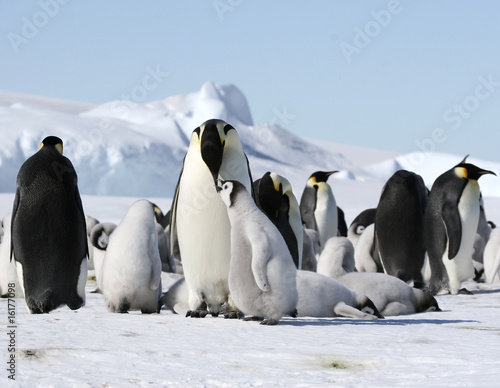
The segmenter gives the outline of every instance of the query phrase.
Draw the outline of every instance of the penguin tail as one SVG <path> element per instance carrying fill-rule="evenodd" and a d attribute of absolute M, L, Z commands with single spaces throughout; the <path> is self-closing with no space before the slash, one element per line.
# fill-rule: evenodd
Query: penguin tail
<path fill-rule="evenodd" d="M 51 290 L 46 290 L 36 297 L 31 295 L 26 297 L 26 303 L 29 309 L 32 314 L 39 314 L 48 313 L 56 308 L 60 305 L 54 299 L 53 294 Z"/>

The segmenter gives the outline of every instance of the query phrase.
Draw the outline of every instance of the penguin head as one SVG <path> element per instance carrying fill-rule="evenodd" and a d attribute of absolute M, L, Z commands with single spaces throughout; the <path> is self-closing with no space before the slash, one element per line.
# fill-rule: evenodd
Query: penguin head
<path fill-rule="evenodd" d="M 245 186 L 241 183 L 237 181 L 233 180 L 228 180 L 226 181 L 222 180 L 218 180 L 218 184 L 216 187 L 217 192 L 220 192 L 221 198 L 228 208 L 232 207 L 235 203 L 237 199 L 238 194 L 246 190 Z"/>
<path fill-rule="evenodd" d="M 224 155 L 224 151 L 229 147 L 237 146 L 242 147 L 238 136 L 234 127 L 222 120 L 216 119 L 212 119 L 205 122 L 193 131 L 193 136 L 197 135 L 197 139 L 200 149 L 201 156 L 204 162 L 207 166 L 214 180 L 214 183 L 217 187 L 217 182 Z"/>
<path fill-rule="evenodd" d="M 44 147 L 49 147 L 47 148 L 54 147 L 61 155 L 63 152 L 63 142 L 59 137 L 53 136 L 48 136 L 42 141 L 40 145 L 40 150 Z"/>
<path fill-rule="evenodd" d="M 469 155 L 467 155 L 459 164 L 455 166 L 453 170 L 456 176 L 463 179 L 470 180 L 478 180 L 482 176 L 486 174 L 491 174 L 497 176 L 493 171 L 485 170 L 480 168 L 475 165 L 466 162 L 466 160 Z"/>
<path fill-rule="evenodd" d="M 327 171 L 329 172 L 321 171 L 315 171 L 309 178 L 307 182 L 308 185 L 313 186 L 314 186 L 320 183 L 326 183 L 326 182 L 331 175 L 338 172 L 339 171 Z"/>

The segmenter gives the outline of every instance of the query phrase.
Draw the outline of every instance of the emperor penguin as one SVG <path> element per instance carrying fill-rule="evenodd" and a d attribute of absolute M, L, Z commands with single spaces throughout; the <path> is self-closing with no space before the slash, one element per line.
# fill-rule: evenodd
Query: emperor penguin
<path fill-rule="evenodd" d="M 336 317 L 340 316 L 358 319 L 370 319 L 383 318 L 373 302 L 367 296 L 359 294 L 349 289 L 333 278 L 314 272 L 299 270 L 297 273 L 297 289 L 299 297 L 297 307 L 298 316 L 321 317 Z"/>
<path fill-rule="evenodd" d="M 492 283 L 496 281 L 500 282 L 500 228 L 496 228 L 491 231 L 489 239 L 484 250 L 484 269 L 485 279 L 487 283 Z"/>
<path fill-rule="evenodd" d="M 341 284 L 359 294 L 366 295 L 375 305 L 381 314 L 385 316 L 390 316 L 403 315 L 434 311 L 441 311 L 435 298 L 427 292 L 410 286 L 401 280 L 391 275 L 382 273 L 354 272 L 343 275 L 337 279 Z"/>
<path fill-rule="evenodd" d="M 384 272 L 379 259 L 375 236 L 375 224 L 370 224 L 365 228 L 358 241 L 355 248 L 354 253 L 355 266 L 358 272 Z"/>
<path fill-rule="evenodd" d="M 318 231 L 322 250 L 326 242 L 330 237 L 338 235 L 338 215 L 336 201 L 331 188 L 327 181 L 330 176 L 339 171 L 331 171 L 327 172 L 321 171 L 317 171 L 310 176 L 301 197 L 300 206 L 301 215 L 306 228 L 314 229 Z"/>
<path fill-rule="evenodd" d="M 327 242 L 324 249 L 321 254 L 317 264 L 317 272 L 335 279 L 347 273 L 355 271 L 354 247 L 350 240 L 345 237 L 335 236 L 337 237 L 331 237 Z"/>
<path fill-rule="evenodd" d="M 101 268 L 100 285 L 109 312 L 125 313 L 131 310 L 139 310 L 143 313 L 152 313 L 159 312 L 162 287 L 161 282 L 161 262 L 159 252 L 155 217 L 152 204 L 146 200 L 138 200 L 131 205 L 123 219 L 110 236 L 104 261 Z"/>
<path fill-rule="evenodd" d="M 480 211 L 479 199 L 480 191 L 477 179 L 486 174 L 497 175 L 493 171 L 484 170 L 472 164 L 466 163 L 467 156 L 460 163 L 437 178 L 432 186 L 425 215 L 425 241 L 428 253 L 431 272 L 431 277 L 427 289 L 432 295 L 436 295 L 441 289 L 449 290 L 450 294 L 471 293 L 464 288 L 460 289 L 461 282 L 474 276 L 474 267 L 472 261 L 473 245 L 477 230 Z"/>
<path fill-rule="evenodd" d="M 355 248 L 362 234 L 366 228 L 370 225 L 375 223 L 376 208 L 371 208 L 363 211 L 354 219 L 348 229 L 347 236 L 352 243 Z"/>
<path fill-rule="evenodd" d="M 11 260 L 10 256 L 11 250 L 11 235 L 10 231 L 11 227 L 11 212 L 2 218 L 0 238 L 0 295 L 3 297 L 9 296 L 10 297 L 24 297 L 22 290 L 19 286 L 19 280 L 17 275 L 15 262 Z"/>
<path fill-rule="evenodd" d="M 422 269 L 424 264 L 426 250 L 424 240 L 424 216 L 428 198 L 427 189 L 421 176 L 406 170 L 397 170 L 386 183 L 382 191 L 376 213 L 375 224 L 375 234 L 380 260 L 385 273 L 392 275 L 407 283 L 412 282 L 414 287 L 419 288 L 423 287 Z"/>
<path fill-rule="evenodd" d="M 11 257 L 15 258 L 20 285 L 23 290 L 28 311 L 32 313 L 47 313 L 64 304 L 74 310 L 85 305 L 85 286 L 87 278 L 87 262 L 88 252 L 85 217 L 77 183 L 77 175 L 70 160 L 62 155 L 63 143 L 60 138 L 53 136 L 44 138 L 38 151 L 24 162 L 19 171 L 17 178 L 17 187 L 13 207 L 11 233 L 12 243 L 11 248 L 12 252 Z"/>
<path fill-rule="evenodd" d="M 248 191 L 253 193 L 252 180 L 248 160 L 244 152 L 237 132 L 233 126 L 221 120 L 213 119 L 205 122 L 193 131 L 172 203 L 170 229 L 170 248 L 173 256 L 178 247 L 189 294 L 189 310 L 186 316 L 197 317 L 205 317 L 209 311 L 214 317 L 218 315 L 223 304 L 229 300 L 229 292 L 228 279 L 231 254 L 230 233 L 230 225 L 226 206 L 216 191 L 217 179 L 229 180 L 234 179 L 242 183 Z"/>
<path fill-rule="evenodd" d="M 258 206 L 269 218 L 282 234 L 289 249 L 295 264 L 298 269 L 302 268 L 304 229 L 301 218 L 299 205 L 297 200 L 293 193 L 292 187 L 289 181 L 282 176 L 274 172 L 266 172 L 261 179 L 257 180 L 254 184 L 256 202 Z"/>
<path fill-rule="evenodd" d="M 97 293 L 102 293 L 100 286 L 101 278 L 101 270 L 109 240 L 110 236 L 115 229 L 117 225 L 115 223 L 107 222 L 96 224 L 92 229 L 90 233 L 90 243 L 92 248 L 94 260 L 94 269 L 96 280 L 97 288 L 92 292 Z"/>
<path fill-rule="evenodd" d="M 296 269 L 292 257 L 283 237 L 277 228 L 262 211 L 258 208 L 247 189 L 237 180 L 222 181 L 219 189 L 221 197 L 228 209 L 228 213 L 231 224 L 231 262 L 229 276 L 229 286 L 232 300 L 237 308 L 244 314 L 248 316 L 247 320 L 262 320 L 261 324 L 274 325 L 286 314 L 296 317 L 296 309 L 298 298 L 296 283 Z"/>
<path fill-rule="evenodd" d="M 86 218 L 86 225 L 87 241 L 87 245 L 89 248 L 88 270 L 93 270 L 94 268 L 93 251 L 94 250 L 90 248 L 91 246 L 90 235 L 93 227 L 99 223 L 99 222 L 96 218 L 86 215 L 85 220 Z"/>

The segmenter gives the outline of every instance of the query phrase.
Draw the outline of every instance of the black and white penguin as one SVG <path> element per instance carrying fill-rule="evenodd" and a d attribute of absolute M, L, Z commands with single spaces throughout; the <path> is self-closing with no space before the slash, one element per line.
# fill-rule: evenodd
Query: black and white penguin
<path fill-rule="evenodd" d="M 221 307 L 228 299 L 229 293 L 228 280 L 231 249 L 230 244 L 230 224 L 226 207 L 215 189 L 218 179 L 226 180 L 235 179 L 241 182 L 249 192 L 253 192 L 251 175 L 247 157 L 244 152 L 237 132 L 233 126 L 221 120 L 212 119 L 205 122 L 193 131 L 173 200 L 171 211 L 170 236 L 170 248 L 173 256 L 178 246 L 189 293 L 189 310 L 186 316 L 203 317 L 209 312 L 215 316 L 219 314 Z"/>
<path fill-rule="evenodd" d="M 62 155 L 63 145 L 61 138 L 50 136 L 44 139 L 38 152 L 26 160 L 20 169 L 17 178 L 17 186 L 12 215 L 12 256 L 15 260 L 21 286 L 24 292 L 27 308 L 30 313 L 47 313 L 61 305 L 65 304 L 73 310 L 82 307 L 85 303 L 85 286 L 87 278 L 87 259 L 88 253 L 85 217 L 77 184 L 77 175 L 69 159 Z"/>
<path fill-rule="evenodd" d="M 94 265 L 94 270 L 96 281 L 97 286 L 93 293 L 102 293 L 100 286 L 101 280 L 101 270 L 103 262 L 105 258 L 106 251 L 109 241 L 110 236 L 117 226 L 115 223 L 105 222 L 96 224 L 92 229 L 90 233 L 90 242 L 91 246 L 88 248 L 93 251 Z"/>
<path fill-rule="evenodd" d="M 352 243 L 355 248 L 360 238 L 366 227 L 370 225 L 375 223 L 376 208 L 371 208 L 363 211 L 357 216 L 355 218 L 350 225 L 347 234 L 347 236 Z"/>
<path fill-rule="evenodd" d="M 280 232 L 264 213 L 258 208 L 247 189 L 237 180 L 222 181 L 219 189 L 221 197 L 228 209 L 228 213 L 231 224 L 231 260 L 229 276 L 229 285 L 232 300 L 237 308 L 244 314 L 248 316 L 245 320 L 261 320 L 264 325 L 276 325 L 285 314 L 295 316 L 298 297 L 296 283 L 297 270 L 294 264 L 289 250 Z"/>
<path fill-rule="evenodd" d="M 254 182 L 254 186 L 256 201 L 258 206 L 269 218 L 282 234 L 289 249 L 295 264 L 298 269 L 302 269 L 302 263 L 304 231 L 301 218 L 299 205 L 297 200 L 293 193 L 291 184 L 286 178 L 274 172 L 266 172 L 263 177 Z"/>
<path fill-rule="evenodd" d="M 300 203 L 301 216 L 306 228 L 317 230 L 320 236 L 320 241 L 322 249 L 329 238 L 338 234 L 338 214 L 336 201 L 331 188 L 327 181 L 330 176 L 339 171 L 331 171 L 327 172 L 321 171 L 317 171 L 310 176 L 303 191 Z"/>
<path fill-rule="evenodd" d="M 0 293 L 1 297 L 24 297 L 21 287 L 18 287 L 19 283 L 15 262 L 11 260 L 10 253 L 11 255 L 11 235 L 10 231 L 11 227 L 11 212 L 10 214 L 5 215 L 0 225 Z"/>
<path fill-rule="evenodd" d="M 451 294 L 464 293 L 471 293 L 465 289 L 460 289 L 461 282 L 474 276 L 474 267 L 472 261 L 473 245 L 477 230 L 480 211 L 479 199 L 480 191 L 477 179 L 486 174 L 497 175 L 493 171 L 484 170 L 472 164 L 466 163 L 466 157 L 463 161 L 437 178 L 434 183 L 430 192 L 425 218 L 425 241 L 428 252 L 431 274 L 428 290 L 433 296 L 443 289 L 448 290 Z"/>
<path fill-rule="evenodd" d="M 424 216 L 428 198 L 426 187 L 421 176 L 406 170 L 397 170 L 386 183 L 382 191 L 376 213 L 375 226 L 375 237 L 381 262 L 385 273 L 396 277 L 408 283 L 413 281 L 413 286 L 417 288 L 423 288 L 422 268 L 425 260 L 425 247 L 423 231 L 424 223 Z"/>

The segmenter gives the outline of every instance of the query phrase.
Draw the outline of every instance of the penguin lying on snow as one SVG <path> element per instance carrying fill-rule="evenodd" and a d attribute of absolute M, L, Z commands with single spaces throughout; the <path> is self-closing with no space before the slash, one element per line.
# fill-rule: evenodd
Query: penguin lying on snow
<path fill-rule="evenodd" d="M 425 239 L 431 271 L 431 278 L 427 290 L 434 295 L 443 289 L 449 290 L 450 294 L 471 293 L 465 289 L 460 289 L 461 282 L 474 276 L 474 267 L 472 261 L 473 245 L 477 230 L 480 211 L 479 199 L 480 191 L 477 179 L 486 174 L 497 175 L 493 171 L 484 170 L 472 164 L 466 163 L 466 157 L 463 161 L 437 178 L 432 187 L 425 215 Z"/>
<path fill-rule="evenodd" d="M 340 316 L 358 319 L 370 319 L 383 318 L 373 302 L 367 296 L 356 293 L 346 287 L 336 280 L 324 275 L 308 271 L 297 271 L 297 279 L 298 303 L 297 308 L 298 316 L 323 317 L 335 317 Z"/>
<path fill-rule="evenodd" d="M 435 298 L 427 292 L 412 287 L 396 277 L 382 273 L 352 272 L 342 276 L 336 279 L 342 284 L 357 293 L 365 295 L 372 301 L 383 316 L 390 316 L 410 314 L 432 311 L 441 311 Z"/>
<path fill-rule="evenodd" d="M 281 234 L 273 223 L 269 219 L 256 205 L 250 194 L 242 184 L 236 181 L 223 181 L 218 189 L 222 198 L 228 209 L 228 213 L 231 224 L 231 262 L 229 276 L 229 286 L 232 300 L 238 309 L 246 315 L 252 316 L 251 320 L 260 320 L 267 317 L 261 324 L 272 325 L 277 324 L 284 314 L 295 316 L 298 296 L 296 285 L 296 269 L 289 250 Z"/>
<path fill-rule="evenodd" d="M 205 317 L 209 311 L 216 317 L 219 313 L 222 305 L 228 300 L 229 294 L 228 280 L 230 259 L 230 224 L 226 207 L 216 191 L 217 179 L 235 179 L 242 183 L 248 191 L 252 192 L 252 180 L 247 159 L 235 128 L 221 120 L 208 120 L 193 131 L 172 203 L 170 229 L 170 247 L 172 256 L 178 246 L 188 289 L 190 310 L 187 315 L 193 317 Z"/>
<path fill-rule="evenodd" d="M 101 269 L 100 284 L 109 312 L 125 313 L 131 310 L 139 310 L 143 313 L 150 313 L 159 312 L 159 302 L 161 295 L 161 262 L 159 253 L 153 206 L 148 200 L 140 200 L 133 203 L 123 219 L 110 236 L 104 261 Z"/>
<path fill-rule="evenodd" d="M 30 313 L 47 313 L 63 304 L 74 310 L 85 305 L 85 285 L 87 278 L 87 261 L 88 251 L 85 218 L 77 184 L 77 175 L 70 161 L 62 155 L 63 147 L 62 140 L 54 135 L 44 139 L 38 152 L 26 160 L 20 169 L 17 178 L 17 188 L 13 206 L 11 235 L 12 237 L 11 256 L 15 259 L 21 287 L 24 293 L 27 307 Z"/>

